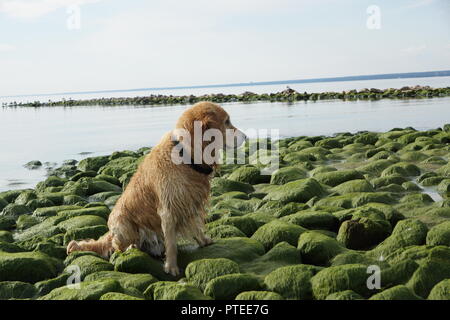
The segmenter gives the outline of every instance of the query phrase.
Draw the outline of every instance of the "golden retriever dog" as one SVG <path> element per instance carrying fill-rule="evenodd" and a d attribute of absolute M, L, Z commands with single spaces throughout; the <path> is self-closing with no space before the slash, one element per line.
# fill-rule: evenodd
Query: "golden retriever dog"
<path fill-rule="evenodd" d="M 210 181 L 219 161 L 218 152 L 211 152 L 212 160 L 206 161 L 202 153 L 214 143 L 220 142 L 223 149 L 239 146 L 246 138 L 245 134 L 233 126 L 226 111 L 218 105 L 210 102 L 199 102 L 184 112 L 179 119 L 174 130 L 166 134 L 144 159 L 114 207 L 108 219 L 109 232 L 97 240 L 71 241 L 66 248 L 68 254 L 74 251 L 95 251 L 106 258 L 116 250 L 124 251 L 133 246 L 156 255 L 165 254 L 164 271 L 176 276 L 180 273 L 177 263 L 177 238 L 193 239 L 201 246 L 210 245 L 212 241 L 204 232 L 204 222 L 210 190 Z M 204 139 L 208 130 L 219 134 L 220 141 L 209 142 L 211 137 Z M 200 133 L 200 144 L 196 142 Z M 180 156 L 184 161 L 179 162 Z"/>

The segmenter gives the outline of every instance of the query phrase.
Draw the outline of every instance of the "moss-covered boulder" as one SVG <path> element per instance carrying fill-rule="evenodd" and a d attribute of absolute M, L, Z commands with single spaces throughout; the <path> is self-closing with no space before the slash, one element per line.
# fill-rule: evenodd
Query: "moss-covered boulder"
<path fill-rule="evenodd" d="M 20 281 L 32 283 L 55 277 L 62 268 L 62 264 L 60 261 L 40 252 L 19 252 L 15 253 L 1 252 L 0 250 L 0 281 Z"/>
<path fill-rule="evenodd" d="M 313 295 L 316 299 L 326 299 L 330 294 L 347 290 L 351 290 L 364 297 L 366 297 L 371 293 L 367 286 L 367 279 L 369 275 L 367 272 L 367 268 L 365 265 L 357 264 L 348 264 L 346 265 L 334 266 L 326 268 L 320 271 L 314 276 L 311 278 L 311 282 Z"/>
<path fill-rule="evenodd" d="M 11 217 L 6 217 L 0 216 L 0 230 L 11 230 L 15 227 L 16 223 L 15 219 Z"/>
<path fill-rule="evenodd" d="M 309 231 L 301 234 L 298 241 L 298 248 L 301 254 L 302 260 L 304 263 L 316 265 L 329 265 L 332 258 L 339 254 L 347 251 L 347 249 L 343 246 L 335 239 L 321 233 L 314 231 Z"/>
<path fill-rule="evenodd" d="M 329 295 L 324 299 L 326 300 L 362 300 L 364 299 L 362 296 L 351 290 L 345 290 L 343 291 L 335 292 Z"/>
<path fill-rule="evenodd" d="M 428 297 L 429 300 L 450 300 L 450 279 L 445 279 L 440 282 L 434 286 L 430 293 Z"/>
<path fill-rule="evenodd" d="M 422 298 L 418 296 L 409 288 L 404 285 L 399 285 L 385 290 L 370 297 L 370 300 L 422 300 Z"/>
<path fill-rule="evenodd" d="M 338 220 L 332 213 L 321 211 L 307 210 L 305 211 L 301 211 L 294 214 L 289 215 L 280 219 L 280 220 L 300 226 L 307 229 L 315 229 L 332 230 L 336 230 L 338 225 Z"/>
<path fill-rule="evenodd" d="M 259 228 L 252 236 L 251 238 L 263 244 L 265 249 L 269 250 L 274 247 L 277 243 L 285 241 L 292 245 L 297 245 L 299 235 L 308 230 L 300 226 L 290 223 L 278 220 L 274 220 Z"/>
<path fill-rule="evenodd" d="M 37 290 L 34 285 L 28 283 L 17 281 L 4 281 L 0 283 L 0 300 L 17 299 L 27 299 L 34 298 L 37 294 Z"/>
<path fill-rule="evenodd" d="M 232 172 L 227 178 L 231 180 L 245 183 L 253 185 L 254 184 L 264 183 L 268 183 L 270 180 L 270 176 L 268 175 L 262 175 L 260 169 L 253 166 L 252 166 L 246 165 L 248 166 L 244 166 L 240 167 Z"/>
<path fill-rule="evenodd" d="M 264 198 L 264 200 L 272 200 L 279 201 L 283 203 L 296 202 L 301 202 L 305 203 L 312 198 L 316 196 L 318 197 L 323 195 L 324 191 L 322 187 L 316 180 L 312 178 L 303 179 L 290 182 L 272 189 L 269 192 Z"/>
<path fill-rule="evenodd" d="M 347 248 L 357 250 L 366 249 L 378 244 L 391 234 L 391 226 L 389 222 L 385 220 L 378 220 L 367 218 L 360 218 L 362 219 L 348 220 L 343 222 L 339 229 L 337 240 Z"/>
<path fill-rule="evenodd" d="M 99 300 L 101 296 L 109 292 L 122 292 L 123 290 L 118 281 L 114 280 L 106 279 L 95 281 L 84 281 L 79 283 L 79 288 L 73 287 L 64 286 L 53 290 L 49 293 L 39 298 L 39 300 Z"/>
<path fill-rule="evenodd" d="M 0 231 L 0 241 L 3 242 L 13 242 L 13 237 L 11 232 L 7 231 Z"/>
<path fill-rule="evenodd" d="M 236 273 L 234 274 L 229 274 L 217 277 L 209 281 L 206 285 L 204 292 L 207 295 L 217 300 L 228 300 L 233 299 L 240 293 L 246 291 L 258 290 L 261 289 L 261 282 L 259 278 L 253 275 L 247 274 Z"/>
<path fill-rule="evenodd" d="M 235 181 L 223 178 L 214 178 L 211 182 L 211 193 L 214 197 L 215 196 L 221 195 L 227 192 L 236 191 L 240 191 L 246 193 L 250 193 L 254 191 L 254 188 L 250 184 L 237 181 Z"/>
<path fill-rule="evenodd" d="M 145 300 L 142 298 L 140 298 L 126 294 L 122 293 L 113 292 L 109 292 L 102 295 L 99 300 Z"/>
<path fill-rule="evenodd" d="M 197 288 L 193 286 L 188 284 L 180 283 L 165 281 L 160 281 L 150 285 L 146 290 L 144 294 L 147 299 L 158 300 L 210 300 L 211 298 L 205 295 Z"/>
<path fill-rule="evenodd" d="M 450 246 L 450 221 L 446 221 L 437 225 L 430 229 L 427 235 L 426 240 L 426 244 L 429 245 L 441 245 Z"/>
<path fill-rule="evenodd" d="M 363 179 L 354 179 L 356 180 L 351 180 L 340 184 L 333 188 L 333 191 L 339 194 L 343 194 L 359 192 L 371 192 L 375 191 L 371 184 L 368 183 L 367 180 Z"/>
<path fill-rule="evenodd" d="M 298 299 L 303 300 L 312 299 L 312 290 L 310 280 L 321 268 L 309 265 L 300 264 L 298 265 L 281 267 L 273 271 L 266 276 L 264 280 L 264 283 L 268 289 L 277 293 L 287 299 Z"/>
<path fill-rule="evenodd" d="M 89 274 L 85 277 L 84 281 L 94 281 L 104 279 L 110 279 L 117 280 L 124 289 L 136 289 L 143 293 L 147 289 L 149 285 L 158 281 L 155 277 L 148 273 L 142 274 L 131 274 L 122 272 L 112 271 L 100 271 Z"/>
<path fill-rule="evenodd" d="M 91 226 L 95 226 L 104 225 L 106 226 L 106 221 L 105 219 L 98 216 L 90 215 L 84 215 L 82 216 L 77 216 L 60 222 L 57 226 L 63 229 L 68 231 L 79 228 Z"/>
<path fill-rule="evenodd" d="M 208 235 L 213 239 L 223 238 L 240 237 L 244 237 L 246 236 L 241 230 L 236 227 L 232 225 L 227 225 L 223 224 L 225 225 L 218 225 L 214 227 L 209 228 L 207 232 Z"/>
<path fill-rule="evenodd" d="M 249 237 L 250 236 L 258 229 L 258 226 L 254 219 L 251 218 L 246 216 L 237 216 L 235 217 L 224 217 L 211 223 L 207 224 L 207 226 L 208 230 L 215 227 L 222 225 L 230 225 L 235 227 L 242 231 L 245 235 Z"/>
<path fill-rule="evenodd" d="M 307 178 L 307 173 L 301 169 L 297 167 L 290 166 L 288 167 L 283 167 L 279 169 L 272 173 L 270 181 L 271 184 L 281 185 L 291 181 Z"/>
<path fill-rule="evenodd" d="M 103 166 L 108 163 L 109 159 L 109 156 L 100 156 L 96 157 L 91 157 L 84 159 L 79 162 L 77 166 L 79 170 L 84 171 L 92 171 L 96 172 L 97 171 Z"/>
<path fill-rule="evenodd" d="M 188 282 L 199 288 L 203 291 L 209 281 L 215 278 L 223 275 L 230 274 L 239 273 L 239 265 L 231 260 L 223 258 L 218 258 L 214 259 L 202 259 L 191 262 L 186 268 L 185 273 Z"/>
<path fill-rule="evenodd" d="M 72 268 L 77 267 L 79 268 L 81 280 L 84 280 L 87 275 L 98 272 L 103 271 L 112 271 L 114 268 L 112 264 L 105 260 L 101 258 L 93 256 L 88 255 L 84 255 L 72 261 L 71 264 L 66 267 L 66 270 L 69 272 Z"/>
<path fill-rule="evenodd" d="M 117 252 L 116 255 L 111 257 L 111 260 L 114 265 L 114 270 L 117 271 L 129 273 L 148 273 L 154 276 L 159 279 L 170 279 L 170 276 L 165 273 L 163 269 L 163 261 L 156 259 L 141 251 L 137 249 L 130 249 L 123 252 Z"/>
<path fill-rule="evenodd" d="M 315 173 L 314 178 L 321 183 L 334 187 L 350 180 L 360 179 L 364 179 L 364 176 L 359 172 L 355 170 L 340 170 L 336 171 L 316 174 Z"/>
<path fill-rule="evenodd" d="M 284 298 L 280 295 L 274 292 L 266 291 L 245 291 L 243 292 L 242 292 L 236 296 L 235 300 L 284 300 Z"/>

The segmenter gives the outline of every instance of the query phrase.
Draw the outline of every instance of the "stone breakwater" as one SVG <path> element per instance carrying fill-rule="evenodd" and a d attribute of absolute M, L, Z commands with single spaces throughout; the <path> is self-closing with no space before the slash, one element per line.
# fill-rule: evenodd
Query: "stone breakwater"
<path fill-rule="evenodd" d="M 88 158 L 79 162 L 67 161 L 33 189 L 7 191 L 0 194 L 0 299 L 66 299 L 87 300 L 104 299 L 397 299 L 450 299 L 450 124 L 434 130 L 418 131 L 412 128 L 396 128 L 384 133 L 366 132 L 336 134 L 332 136 L 302 136 L 275 141 L 280 157 L 280 168 L 271 175 L 260 175 L 261 163 L 250 165 L 224 164 L 212 182 L 212 193 L 206 226 L 207 232 L 214 240 L 214 244 L 203 249 L 185 241 L 179 244 L 179 264 L 183 271 L 179 279 L 164 273 L 162 260 L 135 249 L 114 253 L 108 261 L 91 252 L 77 252 L 66 256 L 65 244 L 74 239 L 97 238 L 108 231 L 106 222 L 111 209 L 149 149 L 115 152 L 111 155 Z M 368 266 L 380 268 L 379 287 L 368 286 Z M 81 282 L 77 289 L 66 287 L 76 269 Z"/>
<path fill-rule="evenodd" d="M 209 101 L 217 103 L 238 102 L 254 102 L 258 101 L 275 102 L 311 101 L 337 99 L 344 100 L 372 100 L 387 99 L 424 98 L 443 97 L 450 96 L 450 87 L 440 88 L 432 88 L 428 86 L 421 86 L 407 87 L 409 86 L 400 88 L 378 89 L 375 88 L 337 92 L 310 93 L 305 92 L 301 93 L 289 88 L 281 92 L 258 94 L 251 92 L 245 92 L 241 94 L 213 94 L 196 96 L 192 95 L 177 96 L 169 95 L 154 95 L 139 97 L 129 97 L 107 98 L 80 100 L 73 100 L 71 99 L 58 101 L 17 103 L 15 102 L 7 103 L 3 103 L 3 107 L 14 107 L 18 106 L 27 107 L 76 106 L 99 105 L 107 106 L 126 105 L 160 105 L 193 104 L 202 101 Z"/>

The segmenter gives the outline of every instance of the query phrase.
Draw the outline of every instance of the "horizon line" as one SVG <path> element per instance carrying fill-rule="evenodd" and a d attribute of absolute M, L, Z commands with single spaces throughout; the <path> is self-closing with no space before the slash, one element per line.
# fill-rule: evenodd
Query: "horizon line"
<path fill-rule="evenodd" d="M 279 85 L 286 84 L 309 83 L 339 82 L 352 81 L 365 81 L 372 80 L 395 79 L 420 78 L 433 77 L 441 77 L 450 76 L 450 70 L 440 70 L 438 71 L 412 72 L 400 73 L 375 74 L 367 75 L 347 76 L 305 79 L 283 80 L 268 81 L 248 82 L 231 83 L 225 84 L 196 85 L 188 86 L 176 86 L 160 87 L 146 88 L 124 89 L 95 90 L 91 91 L 81 91 L 52 93 L 30 94 L 0 96 L 0 98 L 11 98 L 49 96 L 72 95 L 103 93 L 133 92 L 146 91 L 173 90 L 210 88 L 231 87 L 257 86 L 266 85 Z"/>

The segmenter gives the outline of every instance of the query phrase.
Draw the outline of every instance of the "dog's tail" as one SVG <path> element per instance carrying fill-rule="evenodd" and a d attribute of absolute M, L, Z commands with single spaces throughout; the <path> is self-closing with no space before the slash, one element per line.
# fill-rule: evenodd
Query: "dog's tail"
<path fill-rule="evenodd" d="M 76 251 L 92 251 L 97 253 L 103 257 L 108 258 L 114 250 L 112 244 L 112 236 L 110 232 L 108 232 L 97 240 L 92 239 L 79 241 L 72 240 L 67 247 L 67 254 Z"/>

